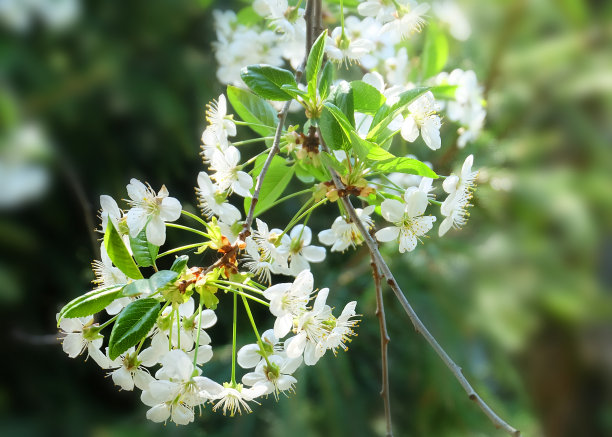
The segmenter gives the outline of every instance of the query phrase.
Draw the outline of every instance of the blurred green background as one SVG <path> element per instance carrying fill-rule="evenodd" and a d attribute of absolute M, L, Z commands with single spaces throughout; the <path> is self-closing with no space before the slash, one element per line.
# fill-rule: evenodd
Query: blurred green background
<path fill-rule="evenodd" d="M 349 352 L 323 358 L 316 367 L 300 369 L 296 394 L 276 404 L 269 398 L 253 414 L 231 419 L 206 410 L 191 427 L 160 426 L 147 421 L 137 393 L 119 392 L 94 363 L 68 359 L 56 340 L 55 314 L 63 304 L 91 287 L 90 261 L 97 257 L 96 212 L 100 193 L 125 198 L 125 186 L 132 176 L 150 182 L 155 189 L 165 182 L 171 193 L 193 209 L 195 177 L 203 167 L 198 155 L 206 103 L 224 90 L 215 78 L 212 8 L 240 8 L 240 2 L 193 0 L 86 2 L 47 1 L 45 10 L 8 16 L 6 1 L 0 0 L 0 336 L 1 347 L 0 436 L 123 436 L 336 435 L 367 436 L 384 434 L 384 415 L 379 392 L 380 366 L 378 323 L 374 316 L 375 300 L 366 251 L 328 257 L 325 265 L 314 266 L 316 285 L 331 287 L 333 305 L 357 298 L 363 319 Z M 470 153 L 475 153 L 475 167 L 483 168 L 468 226 L 441 240 L 434 236 L 407 257 L 398 257 L 393 247 L 386 253 L 410 302 L 487 402 L 527 436 L 612 436 L 612 149 L 612 3 L 605 0 L 502 0 L 493 2 L 461 1 L 474 29 L 466 44 L 453 43 L 447 68 L 475 69 L 488 99 L 486 128 L 479 140 L 462 151 L 454 147 L 450 128 L 441 153 L 419 156 L 450 172 Z M 397 436 L 502 436 L 467 398 L 442 363 L 415 332 L 391 294 L 386 290 L 393 418 Z M 217 380 L 227 379 L 227 319 L 211 331 L 217 357 L 205 370 Z M 309 222 L 316 231 L 327 228 L 337 213 L 332 208 Z M 169 231 L 169 243 L 182 243 L 181 236 Z M 285 212 L 267 218 L 280 223 Z M 243 128 L 238 137 L 247 138 L 251 133 Z"/>

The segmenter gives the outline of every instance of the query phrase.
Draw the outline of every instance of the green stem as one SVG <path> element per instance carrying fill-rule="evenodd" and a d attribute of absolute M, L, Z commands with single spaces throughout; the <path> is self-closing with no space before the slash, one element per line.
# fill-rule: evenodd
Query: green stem
<path fill-rule="evenodd" d="M 236 365 L 236 357 L 237 353 L 236 348 L 237 314 L 237 296 L 238 295 L 234 294 L 233 299 L 233 321 L 232 344 L 232 360 L 231 379 L 232 387 L 236 385 L 235 375 Z"/>
<path fill-rule="evenodd" d="M 118 318 L 119 314 L 117 314 L 112 317 L 112 318 L 108 320 L 104 323 L 98 327 L 97 326 L 98 331 L 99 331 L 103 329 L 113 322 Z"/>
<path fill-rule="evenodd" d="M 183 230 L 191 232 L 205 237 L 211 239 L 210 235 L 206 233 L 190 227 L 185 226 L 172 223 L 166 223 L 166 226 L 169 227 Z"/>
<path fill-rule="evenodd" d="M 202 318 L 202 311 L 203 303 L 201 299 L 200 299 L 199 303 L 198 314 L 198 331 L 196 335 L 196 343 L 194 355 L 194 367 L 197 366 L 197 358 L 200 341 L 201 328 Z"/>
<path fill-rule="evenodd" d="M 310 188 L 290 194 L 282 198 L 275 201 L 269 208 L 271 208 L 291 198 L 310 192 L 312 192 L 312 188 Z M 253 216 L 256 217 L 260 214 L 258 213 Z"/>
<path fill-rule="evenodd" d="M 197 221 L 201 224 L 208 229 L 209 229 L 209 224 L 206 222 L 201 218 L 194 214 L 184 210 L 182 210 L 181 213 L 182 214 L 193 219 Z"/>
<path fill-rule="evenodd" d="M 269 152 L 268 148 L 263 150 L 248 160 L 243 164 L 240 166 L 240 170 L 241 169 L 249 165 L 255 161 L 258 157 Z"/>
<path fill-rule="evenodd" d="M 220 280 L 218 280 L 213 282 L 215 285 L 218 284 L 229 286 L 235 286 L 240 288 L 244 288 L 259 294 L 263 294 L 263 292 L 259 289 L 246 285 L 243 283 L 238 283 L 230 281 Z"/>
<path fill-rule="evenodd" d="M 428 199 L 429 203 L 434 204 L 440 206 L 441 206 L 443 202 L 437 201 L 432 199 Z"/>
<path fill-rule="evenodd" d="M 280 239 L 285 234 L 306 215 L 311 213 L 313 210 L 327 202 L 329 200 L 326 198 L 324 198 L 321 200 L 294 219 L 289 223 L 283 232 L 279 237 Z"/>
<path fill-rule="evenodd" d="M 194 248 L 201 247 L 206 242 L 202 242 L 200 243 L 196 243 L 183 246 L 170 250 L 158 255 L 155 259 L 158 259 L 171 254 L 177 252 Z"/>
<path fill-rule="evenodd" d="M 137 357 L 143 345 L 146 338 L 145 336 L 140 342 L 135 352 L 136 357 Z"/>
<path fill-rule="evenodd" d="M 172 337 L 173 325 L 174 319 L 173 321 L 174 315 L 174 311 L 171 311 L 170 313 L 170 317 L 173 319 L 170 322 L 168 338 L 169 340 L 169 351 L 173 350 L 172 349 Z"/>
<path fill-rule="evenodd" d="M 248 284 L 261 290 L 265 290 L 269 287 L 267 287 L 252 280 L 250 280 L 249 279 Z"/>
<path fill-rule="evenodd" d="M 254 143 L 261 141 L 269 140 L 275 138 L 272 136 L 265 136 L 267 137 L 262 137 L 246 140 L 241 141 L 232 143 L 233 146 L 239 146 Z"/>
<path fill-rule="evenodd" d="M 177 324 L 177 346 L 179 350 L 181 347 L 181 340 L 180 336 L 181 330 L 180 320 L 180 316 L 178 308 L 178 306 L 175 311 Z"/>
<path fill-rule="evenodd" d="M 340 0 L 341 14 L 340 18 L 341 22 L 341 34 L 344 38 L 345 36 L 344 17 L 343 2 L 343 0 Z"/>
<path fill-rule="evenodd" d="M 265 306 L 270 307 L 269 303 L 247 293 L 242 292 L 219 284 L 213 284 L 217 287 L 226 291 L 232 292 L 232 293 L 236 294 L 243 295 L 248 298 Z"/>
<path fill-rule="evenodd" d="M 271 364 L 269 361 L 268 356 L 265 349 L 251 312 L 247 299 L 243 295 L 242 299 L 250 321 L 257 339 L 257 342 L 260 348 L 260 350 L 269 368 Z"/>
<path fill-rule="evenodd" d="M 274 126 L 270 126 L 261 124 L 246 122 L 237 120 L 233 120 L 236 125 L 249 126 L 256 127 L 260 127 L 268 129 L 274 129 Z"/>
<path fill-rule="evenodd" d="M 278 238 L 279 242 L 281 237 L 288 231 L 289 227 L 302 212 L 310 206 L 313 201 L 314 203 L 314 197 L 311 197 L 307 202 L 303 204 L 300 208 L 295 214 L 293 218 L 290 221 L 286 229 L 282 232 Z"/>

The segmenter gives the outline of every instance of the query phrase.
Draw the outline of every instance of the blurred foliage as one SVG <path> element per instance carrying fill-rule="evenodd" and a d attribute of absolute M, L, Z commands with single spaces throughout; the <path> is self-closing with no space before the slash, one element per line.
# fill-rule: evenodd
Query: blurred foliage
<path fill-rule="evenodd" d="M 159 426 L 144 419 L 146 408 L 133 393 L 119 393 L 95 366 L 67 359 L 56 341 L 54 315 L 61 305 L 90 287 L 90 260 L 98 256 L 94 230 L 98 195 L 105 193 L 121 199 L 130 176 L 149 181 L 156 189 L 164 182 L 175 197 L 194 203 L 195 177 L 202 167 L 198 155 L 205 103 L 224 90 L 215 80 L 215 62 L 212 53 L 212 7 L 231 7 L 235 3 L 186 0 L 83 2 L 80 21 L 60 32 L 37 26 L 20 36 L 3 29 L 0 41 L 0 129 L 7 131 L 21 123 L 40 122 L 52 145 L 52 185 L 40 201 L 2 212 L 0 219 L 0 332 L 3 349 L 3 380 L 0 386 L 0 435 L 35 436 L 266 435 L 384 435 L 384 415 L 378 394 L 380 373 L 379 337 L 367 251 L 334 256 L 315 268 L 316 285 L 332 289 L 332 303 L 358 297 L 363 320 L 349 353 L 324 358 L 315 368 L 300 369 L 296 394 L 276 404 L 269 398 L 251 415 L 231 419 L 205 411 L 192 427 Z M 475 153 L 475 166 L 483 168 L 469 225 L 443 239 L 432 238 L 407 257 L 386 253 L 410 302 L 482 395 L 505 418 L 528 435 L 565 436 L 612 436 L 612 168 L 612 3 L 604 1 L 557 0 L 502 0 L 495 2 L 465 2 L 474 32 L 466 44 L 451 42 L 448 67 L 473 68 L 486 87 L 488 106 L 487 129 L 477 143 L 458 151 L 452 127 L 447 125 L 442 153 L 423 156 L 448 173 L 470 153 Z M 393 418 L 398 436 L 458 436 L 501 435 L 472 404 L 445 367 L 416 333 L 389 291 L 385 289 L 390 337 L 390 365 Z M 221 380 L 231 351 L 218 347 L 215 359 L 206 370 Z M 330 207 L 327 214 L 311 218 L 312 229 L 326 229 L 337 213 Z M 214 345 L 224 344 L 227 320 L 211 331 Z M 289 203 L 283 210 L 266 214 L 272 224 L 297 206 Z M 169 243 L 183 243 L 176 235 L 169 232 Z"/>

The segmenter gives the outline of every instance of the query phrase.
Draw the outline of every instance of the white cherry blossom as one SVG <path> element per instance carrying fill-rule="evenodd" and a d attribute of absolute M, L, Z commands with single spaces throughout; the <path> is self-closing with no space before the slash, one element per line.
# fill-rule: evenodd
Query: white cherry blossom
<path fill-rule="evenodd" d="M 90 357 L 102 368 L 107 368 L 109 364 L 107 357 L 100 351 L 103 341 L 103 337 L 98 331 L 92 316 L 77 318 L 62 318 L 59 324 L 60 332 L 63 335 L 62 340 L 62 347 L 64 351 L 70 358 L 74 358 L 78 356 L 86 350 L 88 357 Z M 59 318 L 59 312 L 56 317 Z"/>
<path fill-rule="evenodd" d="M 295 331 L 296 335 L 290 338 L 285 341 L 287 357 L 292 358 L 297 358 L 303 354 L 305 365 L 314 365 L 324 354 L 327 349 L 326 341 L 329 334 L 329 322 L 332 317 L 331 309 L 326 303 L 329 290 L 326 287 L 318 292 L 316 299 L 311 310 L 302 313 L 297 320 Z"/>
<path fill-rule="evenodd" d="M 278 396 L 281 391 L 293 391 L 293 387 L 297 383 L 297 379 L 292 375 L 302 363 L 302 357 L 292 358 L 285 357 L 278 355 L 272 355 L 268 357 L 268 361 L 264 360 L 260 361 L 253 372 L 246 373 L 242 379 L 243 384 L 250 386 L 262 386 L 266 388 L 262 395 L 273 394 L 278 401 Z"/>
<path fill-rule="evenodd" d="M 305 310 L 307 304 L 313 291 L 314 280 L 312 273 L 308 270 L 304 270 L 298 274 L 293 283 L 281 283 L 273 285 L 263 292 L 263 296 L 270 301 L 270 312 L 277 317 L 274 326 L 274 335 L 278 338 L 282 338 L 289 333 L 293 324 L 293 318 Z"/>
<path fill-rule="evenodd" d="M 221 390 L 219 394 L 214 398 L 217 400 L 213 408 L 213 412 L 220 408 L 222 409 L 224 416 L 228 412 L 231 417 L 235 416 L 236 413 L 241 414 L 243 409 L 248 413 L 252 412 L 248 402 L 253 402 L 258 403 L 255 399 L 261 396 L 265 393 L 266 389 L 265 385 L 257 385 L 251 388 L 244 388 L 242 384 L 238 384 L 224 383 L 223 386 L 217 384 L 217 389 Z"/>
<path fill-rule="evenodd" d="M 310 269 L 310 262 L 321 262 L 325 259 L 326 253 L 324 248 L 319 246 L 311 246 L 312 232 L 309 227 L 300 224 L 294 227 L 290 233 L 290 242 L 288 246 L 283 245 L 281 249 L 288 253 L 289 257 L 289 271 L 291 275 L 297 276 L 301 271 Z"/>
<path fill-rule="evenodd" d="M 141 399 L 144 404 L 150 407 L 145 416 L 154 422 L 165 422 L 169 419 L 178 425 L 186 425 L 194 420 L 194 408 L 219 395 L 221 391 L 217 388 L 218 384 L 208 378 L 193 375 L 195 369 L 198 374 L 200 369 L 195 368 L 190 357 L 183 350 L 177 349 L 168 352 L 161 360 L 162 367 L 156 374 L 156 379 L 150 382 L 148 386 L 141 394 Z"/>
<path fill-rule="evenodd" d="M 327 38 L 327 43 L 325 49 L 327 54 L 332 61 L 349 64 L 360 61 L 360 59 L 374 49 L 374 43 L 368 39 L 360 37 L 360 29 L 361 21 L 356 17 L 350 16 L 345 19 L 345 27 L 343 32 L 341 27 L 336 27 Z"/>
<path fill-rule="evenodd" d="M 449 27 L 449 31 L 452 36 L 459 41 L 464 41 L 468 39 L 471 33 L 471 28 L 470 24 L 462 10 L 454 1 L 444 0 L 445 1 L 434 2 L 432 6 L 433 11 L 440 21 L 441 22 Z"/>
<path fill-rule="evenodd" d="M 255 368 L 263 358 L 263 353 L 270 355 L 284 351 L 284 348 L 275 335 L 273 329 L 268 329 L 261 334 L 262 344 L 265 350 L 262 352 L 260 345 L 256 343 L 248 344 L 242 347 L 237 354 L 237 361 L 240 366 L 246 369 Z"/>
<path fill-rule="evenodd" d="M 416 32 L 420 32 L 420 31 L 425 23 L 424 15 L 429 9 L 429 4 L 424 3 L 418 4 L 411 0 L 396 0 L 399 7 L 393 14 L 394 19 L 386 23 L 381 30 L 382 33 L 389 32 L 398 40 L 404 40 Z"/>
<path fill-rule="evenodd" d="M 240 211 L 233 205 L 226 201 L 227 193 L 211 181 L 210 177 L 207 173 L 202 171 L 198 176 L 198 188 L 196 189 L 199 201 L 199 205 L 205 215 L 209 218 L 213 215 L 217 215 L 221 221 L 232 223 L 241 219 Z"/>
<path fill-rule="evenodd" d="M 210 127 L 220 137 L 236 136 L 236 126 L 232 119 L 232 117 L 227 115 L 227 102 L 225 97 L 222 93 L 217 100 L 213 100 L 207 105 L 206 116 L 207 121 L 210 123 Z"/>
<path fill-rule="evenodd" d="M 433 150 L 438 150 L 441 146 L 441 141 L 440 134 L 441 122 L 440 118 L 436 113 L 437 109 L 436 102 L 432 93 L 428 91 L 408 106 L 408 112 L 401 127 L 401 135 L 407 142 L 414 142 L 419 134 L 419 130 L 424 141 L 429 148 Z"/>
<path fill-rule="evenodd" d="M 148 241 L 153 245 L 160 246 L 164 244 L 166 237 L 166 229 L 165 222 L 172 222 L 176 220 L 180 217 L 182 208 L 180 202 L 173 197 L 169 197 L 169 193 L 165 186 L 162 187 L 157 195 L 151 187 L 145 185 L 137 179 L 132 178 L 130 182 L 127 186 L 128 193 L 132 207 L 127 214 L 127 224 L 129 228 L 131 237 L 136 237 L 146 225 L 146 236 Z"/>
<path fill-rule="evenodd" d="M 330 229 L 319 232 L 318 237 L 321 242 L 326 245 L 331 246 L 331 251 L 342 252 L 349 247 L 355 247 L 362 244 L 364 240 L 355 223 L 354 223 L 342 216 L 338 216 L 334 221 Z M 374 212 L 375 206 L 371 205 L 363 209 L 355 208 L 357 215 L 366 229 L 370 229 L 373 225 L 373 221 L 370 215 Z"/>
<path fill-rule="evenodd" d="M 110 374 L 113 382 L 124 390 L 131 391 L 136 387 L 142 390 L 147 389 L 150 382 L 155 380 L 145 368 L 154 366 L 157 362 L 153 354 L 150 353 L 150 348 L 143 350 L 138 354 L 134 353 L 136 348 L 132 347 L 122 354 L 114 360 L 109 360 L 109 368 L 114 369 Z"/>
<path fill-rule="evenodd" d="M 251 197 L 250 189 L 253 187 L 253 180 L 247 173 L 240 170 L 239 161 L 240 163 L 240 153 L 236 147 L 230 146 L 225 151 L 215 150 L 211 158 L 210 169 L 215 172 L 211 177 L 215 180 L 218 186 L 221 191 L 227 191 L 230 193 L 234 192 L 243 197 Z"/>
<path fill-rule="evenodd" d="M 382 203 L 381 208 L 383 217 L 388 221 L 394 223 L 394 226 L 384 228 L 378 231 L 375 235 L 378 241 L 385 242 L 398 240 L 400 253 L 415 250 L 419 237 L 424 235 L 432 228 L 436 218 L 432 216 L 423 216 L 428 203 L 427 193 L 412 187 L 406 190 L 403 197 L 404 203 L 394 199 L 387 199 Z"/>
<path fill-rule="evenodd" d="M 471 206 L 470 201 L 472 197 L 472 193 L 475 179 L 478 173 L 472 171 L 473 159 L 473 155 L 469 155 L 464 162 L 459 176 L 452 174 L 443 181 L 443 189 L 449 194 L 441 206 L 441 213 L 446 217 L 440 225 L 439 230 L 439 236 L 443 236 L 451 227 L 458 228 L 462 227 L 466 222 L 467 208 Z"/>

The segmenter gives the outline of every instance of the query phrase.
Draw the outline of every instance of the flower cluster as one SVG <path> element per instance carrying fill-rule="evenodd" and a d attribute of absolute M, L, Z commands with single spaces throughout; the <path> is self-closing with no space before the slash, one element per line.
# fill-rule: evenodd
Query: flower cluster
<path fill-rule="evenodd" d="M 347 350 L 358 323 L 355 300 L 346 304 L 338 316 L 328 304 L 329 288 L 316 290 L 311 266 L 326 261 L 326 248 L 316 244 L 315 237 L 332 252 L 344 252 L 364 244 L 395 242 L 400 253 L 412 252 L 438 221 L 431 209 L 440 206 L 439 236 L 465 224 L 477 176 L 470 154 L 458 175 L 441 176 L 434 171 L 434 165 L 417 159 L 418 150 L 431 152 L 444 148 L 441 111 L 446 111 L 447 119 L 460 124 L 457 146 L 463 147 L 476 138 L 484 120 L 482 92 L 472 71 L 453 70 L 449 75 L 420 61 L 431 54 L 421 53 L 420 60 L 407 60 L 414 47 L 413 34 L 424 31 L 427 38 L 445 38 L 445 27 L 457 40 L 468 36 L 470 26 L 450 18 L 453 3 L 417 3 L 411 0 L 367 0 L 352 9 L 340 8 L 339 24 L 318 36 L 310 48 L 304 71 L 305 86 L 297 82 L 300 75 L 282 68 L 287 61 L 295 70 L 305 57 L 306 23 L 304 9 L 285 0 L 257 0 L 242 13 L 215 11 L 219 80 L 233 85 L 206 106 L 207 126 L 201 136 L 201 156 L 205 168 L 197 176 L 196 196 L 201 216 L 189 211 L 162 186 L 159 191 L 133 178 L 127 186 L 128 209 L 123 211 L 111 196 L 101 195 L 100 230 L 104 234 L 100 259 L 93 263 L 95 289 L 69 302 L 58 314 L 58 326 L 64 335 L 63 348 L 71 358 L 85 353 L 110 374 L 113 382 L 123 390 L 139 389 L 150 421 L 186 424 L 194 420 L 196 410 L 208 404 L 230 416 L 250 411 L 262 396 L 286 394 L 295 391 L 300 364 L 314 365 L 329 351 Z M 227 382 L 219 383 L 207 377 L 207 363 L 214 357 L 210 330 L 222 315 L 232 312 L 232 368 Z M 336 207 L 335 220 L 313 236 L 313 213 L 324 207 Z M 167 230 L 185 232 L 196 238 L 194 243 L 160 252 L 167 240 Z M 273 328 L 261 332 L 249 306 L 253 304 L 265 306 L 274 318 Z M 236 330 L 238 317 L 248 318 L 255 341 L 238 348 Z M 287 128 L 283 124 L 288 113 L 275 110 L 279 102 L 294 106 L 306 116 Z M 279 205 L 298 197 L 302 206 L 290 217 L 278 212 Z M 215 258 L 209 265 L 189 265 L 188 250 Z M 415 154 L 396 156 L 393 139 L 398 134 Z M 342 81 L 341 74 L 358 62 L 366 72 L 350 74 L 362 80 Z M 426 14 L 431 9 L 445 25 L 427 29 Z M 234 141 L 242 125 L 258 134 L 248 140 Z M 362 202 L 361 208 L 349 208 L 350 196 Z M 166 269 L 159 267 L 170 254 L 176 258 Z M 236 364 L 249 371 L 237 379 Z M 275 212 L 268 223 L 260 216 L 270 210 Z M 302 189 L 284 194 L 298 180 Z M 93 315 L 105 312 L 106 321 L 100 323 Z M 326 22 L 333 23 L 333 6 Z M 182 218 L 191 221 L 185 224 L 173 223 Z M 436 200 L 436 194 L 446 196 L 443 201 Z"/>

